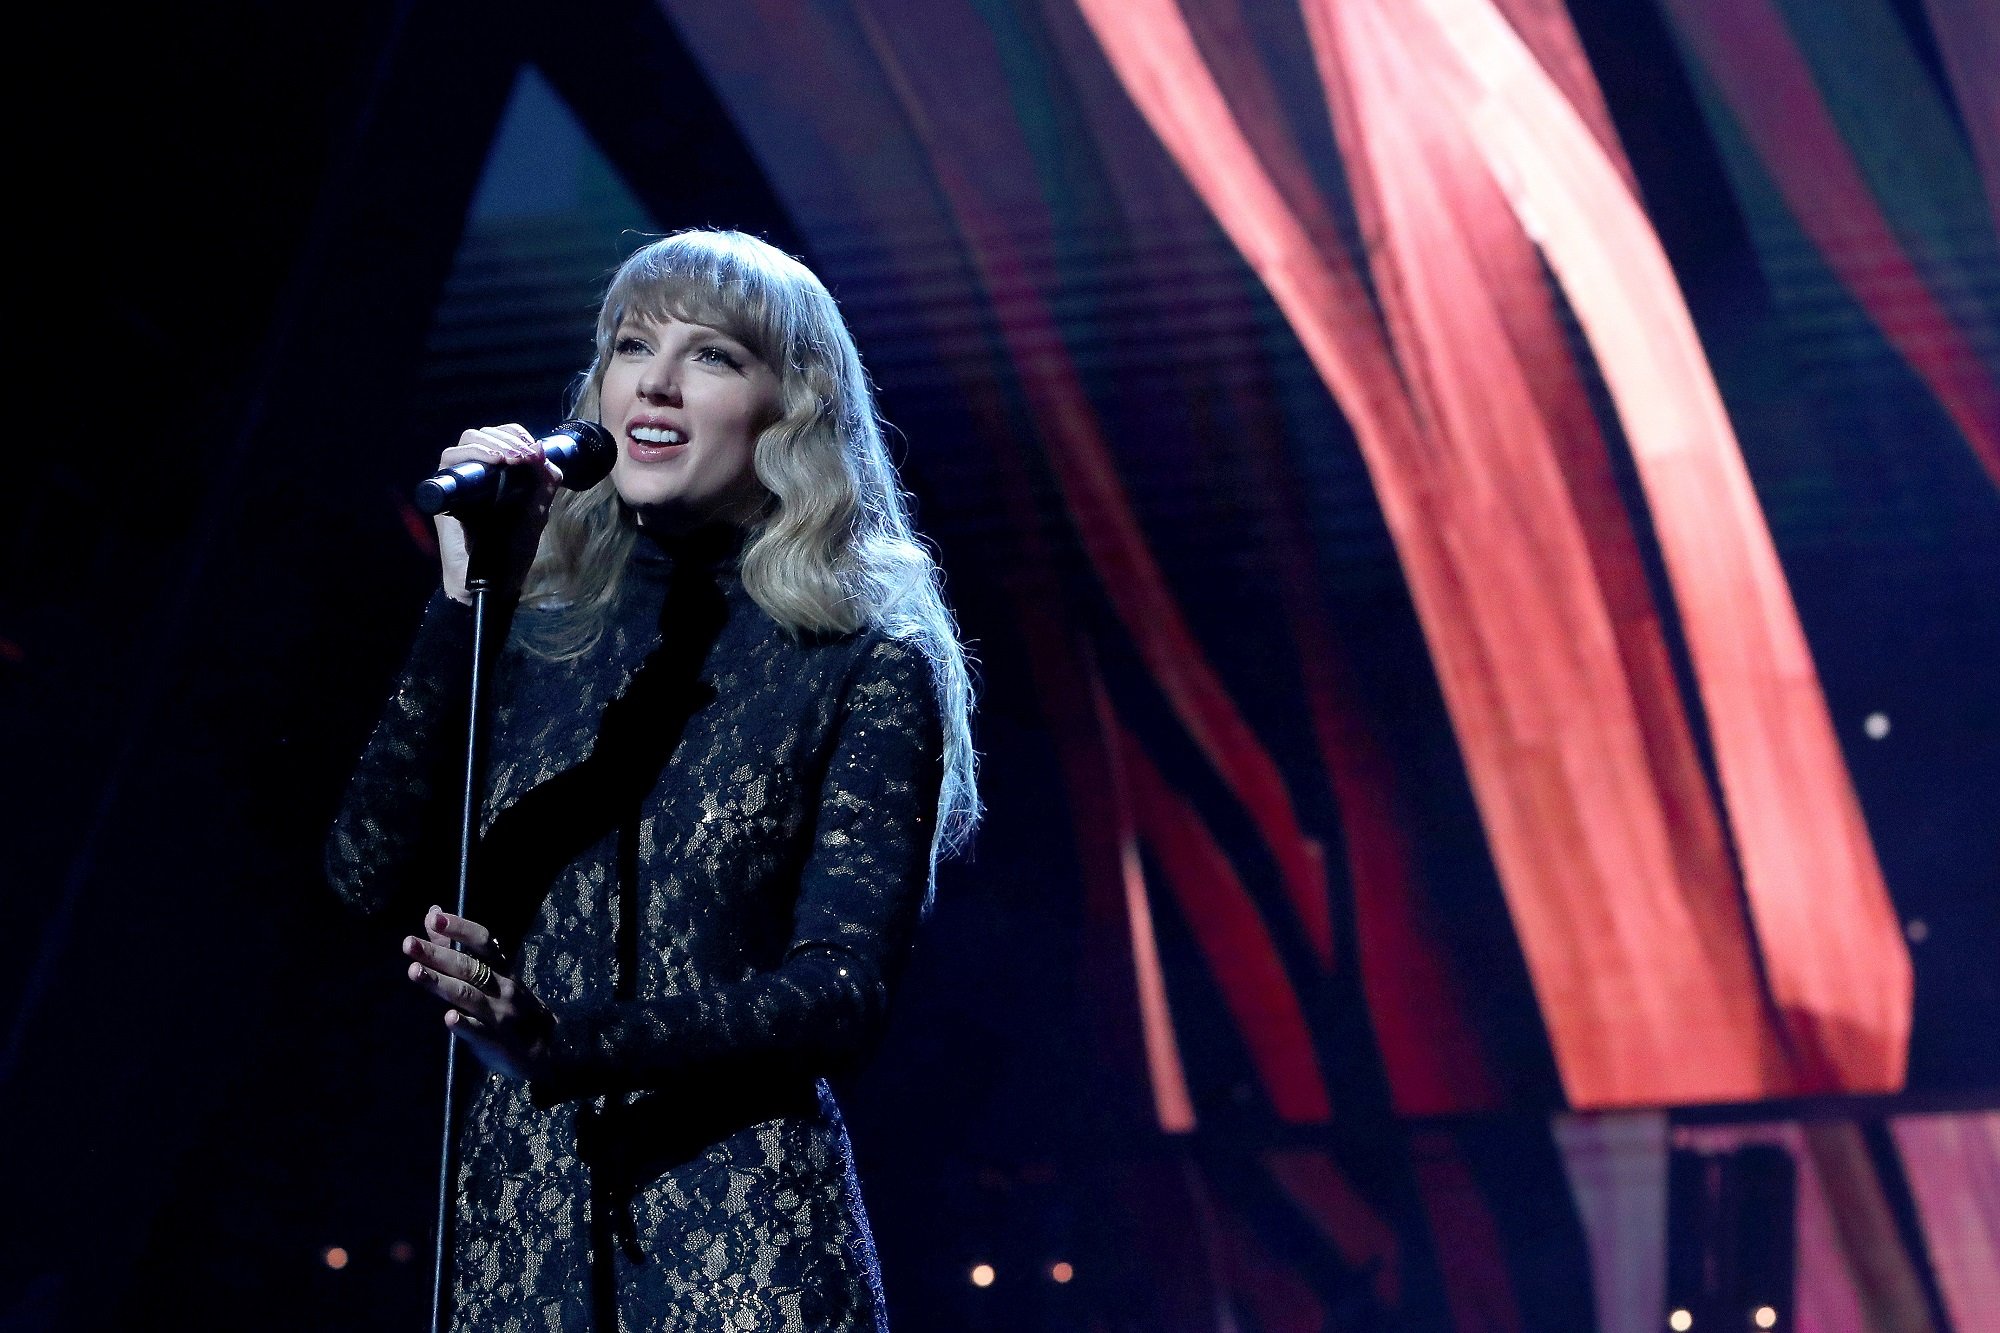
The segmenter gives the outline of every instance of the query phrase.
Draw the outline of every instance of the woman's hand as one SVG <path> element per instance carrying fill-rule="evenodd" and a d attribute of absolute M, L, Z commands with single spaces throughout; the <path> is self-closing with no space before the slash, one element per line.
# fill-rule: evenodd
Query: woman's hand
<path fill-rule="evenodd" d="M 413 960 L 406 973 L 410 979 L 453 1007 L 445 1013 L 445 1023 L 455 1037 L 463 1039 L 487 1067 L 507 1077 L 524 1080 L 536 1077 L 548 1058 L 555 1025 L 554 1017 L 525 986 L 511 978 L 511 965 L 485 926 L 432 907 L 424 918 L 427 938 L 405 937 L 402 951 Z M 452 948 L 453 942 L 463 945 L 463 953 Z"/>
<path fill-rule="evenodd" d="M 445 593 L 466 605 L 472 601 L 467 585 L 472 543 L 478 537 L 501 541 L 505 548 L 490 575 L 502 593 L 515 592 L 532 559 L 555 491 L 563 478 L 559 469 L 544 458 L 540 443 L 519 423 L 464 431 L 458 444 L 444 451 L 439 460 L 440 470 L 470 461 L 496 465 L 534 465 L 538 486 L 521 505 L 498 510 L 486 522 L 476 523 L 476 537 L 469 537 L 465 523 L 444 513 L 435 517 Z M 482 562 L 489 553 L 480 551 Z"/>

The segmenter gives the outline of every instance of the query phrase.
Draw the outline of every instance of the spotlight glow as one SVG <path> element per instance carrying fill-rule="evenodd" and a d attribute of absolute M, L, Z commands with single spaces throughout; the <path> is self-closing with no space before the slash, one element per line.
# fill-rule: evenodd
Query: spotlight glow
<path fill-rule="evenodd" d="M 1060 1284 L 1065 1284 L 1071 1281 L 1074 1275 L 1073 1266 L 1067 1262 L 1057 1262 L 1051 1267 L 1050 1274 L 1053 1280 Z"/>
<path fill-rule="evenodd" d="M 345 1268 L 349 1261 L 349 1254 L 344 1248 L 337 1246 L 332 1246 L 325 1249 L 322 1255 L 323 1261 L 328 1268 L 337 1271 Z"/>
<path fill-rule="evenodd" d="M 1776 1326 L 1778 1319 L 1777 1311 L 1773 1307 L 1767 1306 L 1760 1306 L 1753 1312 L 1752 1319 L 1758 1329 L 1770 1329 Z"/>
<path fill-rule="evenodd" d="M 1685 1309 L 1675 1309 L 1669 1314 L 1668 1321 L 1669 1327 L 1677 1333 L 1685 1333 L 1692 1328 L 1694 1322 L 1691 1313 Z"/>
<path fill-rule="evenodd" d="M 989 1287 L 995 1282 L 996 1272 L 992 1265 L 981 1263 L 973 1267 L 970 1274 L 971 1280 L 974 1285 L 981 1288 Z"/>

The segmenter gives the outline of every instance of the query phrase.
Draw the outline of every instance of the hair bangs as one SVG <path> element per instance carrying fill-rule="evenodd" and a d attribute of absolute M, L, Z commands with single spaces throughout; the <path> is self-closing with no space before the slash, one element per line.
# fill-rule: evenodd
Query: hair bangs
<path fill-rule="evenodd" d="M 627 319 L 635 317 L 655 321 L 675 319 L 712 328 L 739 342 L 768 365 L 779 370 L 796 360 L 797 308 L 793 293 L 797 278 L 774 271 L 770 259 L 714 233 L 692 233 L 667 238 L 637 252 L 617 273 L 607 294 L 599 337 L 607 346 Z"/>

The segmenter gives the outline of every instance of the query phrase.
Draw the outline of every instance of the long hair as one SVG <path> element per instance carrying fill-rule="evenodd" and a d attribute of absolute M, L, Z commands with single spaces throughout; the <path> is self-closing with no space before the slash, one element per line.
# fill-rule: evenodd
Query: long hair
<path fill-rule="evenodd" d="M 932 663 L 943 722 L 945 768 L 931 861 L 964 847 L 980 817 L 970 725 L 972 691 L 966 656 L 942 594 L 939 566 L 912 527 L 908 503 L 887 453 L 871 384 L 831 293 L 805 265 L 757 238 L 733 231 L 689 230 L 656 240 L 633 253 L 615 273 L 598 315 L 593 363 L 578 379 L 571 415 L 601 419 L 601 388 L 619 330 L 629 315 L 658 320 L 674 317 L 716 328 L 744 344 L 777 374 L 780 416 L 756 440 L 753 468 L 769 499 L 746 531 L 740 571 L 745 590 L 780 626 L 794 634 L 848 634 L 868 627 L 920 646 Z M 557 661 L 582 656 L 602 638 L 637 531 L 636 516 L 607 479 L 584 492 L 559 491 L 523 588 L 522 604 L 548 613 L 515 621 L 526 650 Z"/>

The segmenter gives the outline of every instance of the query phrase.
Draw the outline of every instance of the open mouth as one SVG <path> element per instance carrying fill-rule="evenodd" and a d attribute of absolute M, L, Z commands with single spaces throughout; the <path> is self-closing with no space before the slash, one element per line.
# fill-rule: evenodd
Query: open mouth
<path fill-rule="evenodd" d="M 637 462 L 656 462 L 674 457 L 686 449 L 686 437 L 679 429 L 650 425 L 635 425 L 628 428 L 627 453 Z"/>

